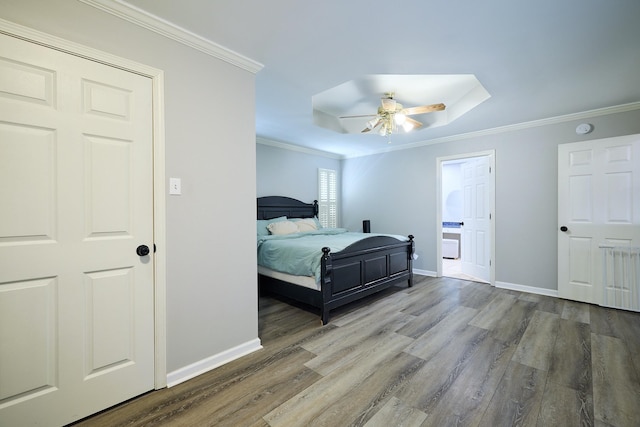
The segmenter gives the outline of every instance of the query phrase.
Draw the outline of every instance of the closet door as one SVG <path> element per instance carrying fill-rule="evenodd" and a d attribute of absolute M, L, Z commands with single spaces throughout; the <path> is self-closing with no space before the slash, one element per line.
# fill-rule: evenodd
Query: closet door
<path fill-rule="evenodd" d="M 0 268 L 0 425 L 63 425 L 153 389 L 154 383 L 153 253 L 152 84 L 148 78 L 5 35 L 0 35 Z M 152 252 L 145 254 L 144 245 Z"/>
<path fill-rule="evenodd" d="M 604 244 L 616 246 L 640 246 L 640 170 L 640 135 L 626 136 L 558 145 L 558 291 L 560 297 L 589 303 L 603 304 L 605 292 L 603 288 L 603 252 L 600 246 Z M 629 302 L 620 307 L 638 309 L 637 302 Z M 628 302 L 628 294 L 623 297 Z"/>

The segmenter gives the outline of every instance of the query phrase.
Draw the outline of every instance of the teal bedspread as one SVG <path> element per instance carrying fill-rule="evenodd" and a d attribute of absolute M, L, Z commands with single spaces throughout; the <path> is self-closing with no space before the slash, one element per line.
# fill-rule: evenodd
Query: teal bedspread
<path fill-rule="evenodd" d="M 407 237 L 395 235 L 370 233 L 365 234 L 361 233 L 349 232 L 345 229 L 337 228 L 324 228 L 315 231 L 283 235 L 276 235 L 258 236 L 257 244 L 258 264 L 267 268 L 292 275 L 305 276 L 315 276 L 317 283 L 320 279 L 320 266 L 323 247 L 329 247 L 332 252 L 340 252 L 350 245 L 362 239 L 374 236 L 389 236 L 402 241 L 408 241 Z"/>

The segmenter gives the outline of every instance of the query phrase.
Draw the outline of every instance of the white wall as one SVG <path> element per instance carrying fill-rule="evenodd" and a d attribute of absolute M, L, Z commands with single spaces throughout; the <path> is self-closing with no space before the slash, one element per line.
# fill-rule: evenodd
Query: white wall
<path fill-rule="evenodd" d="M 456 161 L 443 163 L 442 168 L 442 222 L 462 222 L 463 216 L 463 200 L 462 193 L 463 189 L 462 180 L 462 162 Z"/>
<path fill-rule="evenodd" d="M 254 229 L 255 225 L 256 170 L 255 157 L 255 75 L 251 73 L 121 20 L 77 1 L 61 0 L 0 0 L 0 16 L 4 19 L 160 69 L 165 71 L 166 176 L 182 178 L 182 196 L 167 196 L 167 368 L 170 373 L 258 338 L 256 262 Z"/>
<path fill-rule="evenodd" d="M 436 271 L 436 246 L 439 240 L 436 235 L 436 213 L 438 208 L 436 201 L 436 158 L 493 149 L 496 153 L 496 210 L 494 214 L 496 230 L 496 282 L 557 290 L 557 144 L 629 134 L 640 133 L 640 110 L 590 118 L 595 130 L 587 135 L 579 136 L 574 132 L 579 120 L 485 136 L 358 158 L 344 160 L 342 172 L 343 188 L 342 200 L 343 212 L 343 226 L 357 230 L 363 218 L 371 218 L 372 231 L 415 235 L 418 260 L 413 264 L 417 270 Z"/>

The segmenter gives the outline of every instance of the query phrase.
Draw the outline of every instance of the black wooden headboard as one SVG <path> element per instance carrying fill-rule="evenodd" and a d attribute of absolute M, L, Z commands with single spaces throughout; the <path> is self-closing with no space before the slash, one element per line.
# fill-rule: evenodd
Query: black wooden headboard
<path fill-rule="evenodd" d="M 257 198 L 257 220 L 270 219 L 283 216 L 291 218 L 308 218 L 318 216 L 318 203 L 314 200 L 312 204 L 302 202 L 292 198 L 281 196 L 266 196 Z"/>

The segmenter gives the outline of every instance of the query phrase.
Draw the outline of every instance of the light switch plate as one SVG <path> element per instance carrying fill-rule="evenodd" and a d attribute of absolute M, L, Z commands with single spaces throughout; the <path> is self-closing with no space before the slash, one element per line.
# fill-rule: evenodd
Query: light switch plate
<path fill-rule="evenodd" d="M 179 178 L 170 178 L 169 183 L 169 194 L 172 195 L 181 195 L 181 179 Z"/>

